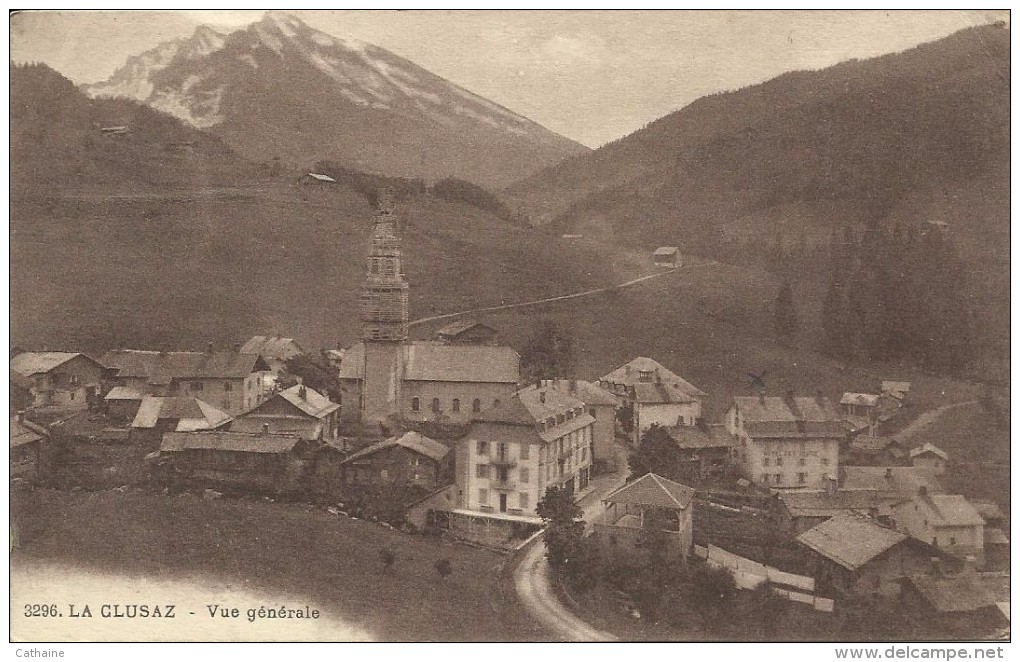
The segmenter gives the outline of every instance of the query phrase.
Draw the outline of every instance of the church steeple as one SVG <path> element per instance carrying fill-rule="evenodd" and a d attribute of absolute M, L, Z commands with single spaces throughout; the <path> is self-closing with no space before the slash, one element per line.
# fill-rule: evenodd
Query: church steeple
<path fill-rule="evenodd" d="M 402 256 L 398 226 L 391 197 L 384 193 L 380 193 L 367 265 L 366 282 L 361 298 L 362 337 L 364 341 L 405 341 L 408 336 L 408 287 L 402 268 Z"/>

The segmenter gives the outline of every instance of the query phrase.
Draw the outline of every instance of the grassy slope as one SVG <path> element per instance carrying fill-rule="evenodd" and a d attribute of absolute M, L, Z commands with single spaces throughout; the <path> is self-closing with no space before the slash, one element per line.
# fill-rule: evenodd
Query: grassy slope
<path fill-rule="evenodd" d="M 12 520 L 22 526 L 22 545 L 15 554 L 29 560 L 58 561 L 109 572 L 158 578 L 212 576 L 221 581 L 237 581 L 243 590 L 293 593 L 317 600 L 344 621 L 373 633 L 378 639 L 392 641 L 527 640 L 547 636 L 519 614 L 505 609 L 497 585 L 496 569 L 503 557 L 493 552 L 401 534 L 370 523 L 334 516 L 308 506 L 231 500 L 207 501 L 193 497 L 168 498 L 136 492 L 65 493 L 40 490 L 21 494 L 12 507 Z M 394 550 L 399 558 L 389 573 L 382 570 L 378 552 L 386 546 Z M 440 557 L 450 558 L 454 573 L 441 581 L 433 566 Z"/>

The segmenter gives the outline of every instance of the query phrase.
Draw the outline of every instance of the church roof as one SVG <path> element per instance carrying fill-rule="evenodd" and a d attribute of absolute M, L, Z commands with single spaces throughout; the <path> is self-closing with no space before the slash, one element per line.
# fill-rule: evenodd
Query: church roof
<path fill-rule="evenodd" d="M 403 343 L 404 381 L 464 382 L 517 384 L 520 376 L 520 356 L 511 348 L 503 346 L 453 345 L 424 341 Z M 340 379 L 362 379 L 364 367 L 364 343 L 357 343 L 347 351 L 341 363 Z"/>

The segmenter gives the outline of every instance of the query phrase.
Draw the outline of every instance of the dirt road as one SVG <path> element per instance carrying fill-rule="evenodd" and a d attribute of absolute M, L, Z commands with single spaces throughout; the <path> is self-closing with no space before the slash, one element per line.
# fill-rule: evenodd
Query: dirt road
<path fill-rule="evenodd" d="M 915 437 L 920 434 L 934 423 L 943 415 L 954 409 L 977 404 L 977 401 L 967 401 L 948 404 L 926 411 L 921 414 L 913 421 L 899 432 L 894 435 L 897 440 L 905 442 Z"/>

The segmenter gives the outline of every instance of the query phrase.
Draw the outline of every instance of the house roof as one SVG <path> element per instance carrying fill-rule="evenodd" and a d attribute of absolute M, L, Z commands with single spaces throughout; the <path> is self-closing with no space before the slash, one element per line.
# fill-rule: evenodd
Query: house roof
<path fill-rule="evenodd" d="M 273 336 L 255 335 L 242 345 L 239 353 L 246 354 L 255 354 L 274 359 L 286 359 L 299 354 L 304 351 L 296 341 L 292 338 Z"/>
<path fill-rule="evenodd" d="M 40 441 L 49 436 L 49 433 L 42 427 L 25 420 L 19 421 L 15 418 L 10 419 L 10 448 L 14 448 Z"/>
<path fill-rule="evenodd" d="M 705 393 L 659 363 L 653 359 L 646 357 L 638 357 L 603 376 L 600 381 L 628 386 L 632 386 L 638 383 L 650 383 L 648 382 L 639 382 L 641 373 L 652 373 L 654 381 L 671 384 L 693 398 L 705 398 Z"/>
<path fill-rule="evenodd" d="M 269 415 L 252 414 L 239 417 L 233 420 L 230 426 L 230 432 L 261 433 L 265 425 L 269 425 L 268 431 L 272 434 L 292 435 L 311 440 L 320 438 L 323 428 L 323 423 L 318 419 L 286 415 Z"/>
<path fill-rule="evenodd" d="M 131 426 L 138 429 L 153 429 L 160 419 L 178 419 L 176 431 L 207 430 L 222 426 L 232 420 L 229 415 L 202 400 L 192 397 L 170 397 L 144 396 Z"/>
<path fill-rule="evenodd" d="M 537 422 L 531 412 L 520 400 L 516 393 L 510 399 L 499 407 L 492 407 L 473 416 L 473 421 L 507 424 L 533 427 Z"/>
<path fill-rule="evenodd" d="M 291 451 L 301 440 L 299 437 L 287 435 L 270 435 L 217 431 L 205 432 L 168 432 L 163 435 L 160 452 L 179 452 L 189 450 L 217 450 L 233 452 L 273 453 L 283 453 Z"/>
<path fill-rule="evenodd" d="M 725 447 L 732 447 L 735 442 L 732 436 L 727 433 L 723 424 L 703 426 L 673 426 L 665 428 L 667 432 L 680 448 L 685 449 L 720 448 Z"/>
<path fill-rule="evenodd" d="M 973 611 L 995 605 L 994 598 L 983 585 L 978 574 L 971 572 L 965 572 L 957 575 L 941 576 L 930 574 L 910 576 L 905 579 L 935 611 L 942 613 L 956 613 Z"/>
<path fill-rule="evenodd" d="M 948 455 L 943 451 L 929 442 L 925 442 L 925 443 L 910 450 L 909 455 L 911 459 L 926 454 L 933 454 L 944 460 L 948 460 Z"/>
<path fill-rule="evenodd" d="M 653 473 L 649 473 L 636 480 L 621 487 L 607 495 L 603 500 L 607 502 L 622 504 L 642 505 L 674 509 L 684 509 L 689 506 L 695 494 L 694 489 L 664 478 Z"/>
<path fill-rule="evenodd" d="M 1004 515 L 998 505 L 992 502 L 978 501 L 971 501 L 970 503 L 986 522 L 1004 519 Z"/>
<path fill-rule="evenodd" d="M 26 378 L 33 375 L 47 373 L 76 357 L 81 356 L 102 368 L 102 364 L 86 354 L 74 352 L 23 352 L 13 357 L 10 361 L 10 369 Z"/>
<path fill-rule="evenodd" d="M 877 406 L 880 396 L 875 394 L 845 392 L 840 401 L 840 405 Z"/>
<path fill-rule="evenodd" d="M 521 402 L 531 415 L 533 422 L 539 422 L 566 412 L 584 408 L 584 402 L 565 391 L 549 387 L 538 388 L 534 383 L 517 391 L 514 396 Z"/>
<path fill-rule="evenodd" d="M 963 495 L 938 494 L 926 494 L 917 496 L 927 504 L 938 519 L 931 523 L 936 526 L 969 526 L 984 525 L 984 520 Z"/>
<path fill-rule="evenodd" d="M 329 398 L 306 386 L 298 384 L 277 393 L 250 410 L 245 415 L 256 413 L 269 402 L 276 398 L 281 398 L 309 416 L 316 418 L 323 418 L 340 408 L 339 404 L 332 402 Z M 304 388 L 304 396 L 301 395 Z"/>
<path fill-rule="evenodd" d="M 886 497 L 902 497 L 908 499 L 917 494 L 922 486 L 930 494 L 941 493 L 945 491 L 938 479 L 934 469 L 928 467 L 900 466 L 883 467 L 857 466 L 842 466 L 840 491 L 869 490 L 874 491 Z"/>
<path fill-rule="evenodd" d="M 631 387 L 633 394 L 634 401 L 640 404 L 650 405 L 659 404 L 684 404 L 697 402 L 697 399 L 675 384 L 665 383 L 644 383 L 638 382 Z"/>
<path fill-rule="evenodd" d="M 520 357 L 512 348 L 501 346 L 475 345 L 451 345 L 437 342 L 417 341 L 403 344 L 405 381 L 467 382 L 516 384 L 520 377 Z M 364 343 L 356 343 L 346 352 L 340 367 L 340 379 L 362 379 L 364 367 Z"/>
<path fill-rule="evenodd" d="M 344 464 L 372 455 L 380 451 L 397 446 L 403 447 L 437 461 L 442 460 L 450 451 L 448 446 L 411 430 L 400 437 L 393 437 L 373 444 L 353 454 L 344 460 Z"/>
<path fill-rule="evenodd" d="M 985 527 L 983 535 L 984 537 L 984 543 L 986 546 L 1000 544 L 1004 545 L 1011 543 L 1003 530 L 995 527 Z"/>
<path fill-rule="evenodd" d="M 542 386 L 564 392 L 590 406 L 615 406 L 619 404 L 616 396 L 597 385 L 589 381 L 573 379 L 556 379 L 552 380 L 542 380 Z"/>
<path fill-rule="evenodd" d="M 663 246 L 656 249 L 653 253 L 653 255 L 658 256 L 667 256 L 676 254 L 679 250 L 679 248 L 675 246 Z"/>
<path fill-rule="evenodd" d="M 797 541 L 826 558 L 852 571 L 856 570 L 907 538 L 905 534 L 883 527 L 867 519 L 846 515 L 839 515 L 827 520 L 804 532 L 797 537 Z"/>
<path fill-rule="evenodd" d="M 173 379 L 204 378 L 238 379 L 258 370 L 267 370 L 268 366 L 259 355 L 224 351 L 208 352 L 165 352 L 126 349 L 109 351 L 103 356 L 102 363 L 117 370 L 117 377 L 147 378 L 150 384 L 169 384 Z"/>
<path fill-rule="evenodd" d="M 895 381 L 883 380 L 881 383 L 881 390 L 884 392 L 905 394 L 909 392 L 911 386 L 910 382 Z"/>
<path fill-rule="evenodd" d="M 437 331 L 437 335 L 451 337 L 458 335 L 476 327 L 482 327 L 495 333 L 495 329 L 477 320 L 461 320 L 447 325 L 441 328 Z"/>
<path fill-rule="evenodd" d="M 322 182 L 331 183 L 335 183 L 335 179 L 327 175 L 316 173 L 310 172 L 306 175 L 318 181 Z"/>
<path fill-rule="evenodd" d="M 779 497 L 792 517 L 830 517 L 849 512 L 859 512 L 865 514 L 889 501 L 878 492 L 873 490 L 844 491 L 838 490 L 832 494 L 826 491 L 791 491 L 782 493 Z"/>
<path fill-rule="evenodd" d="M 845 437 L 845 429 L 841 417 L 827 398 L 805 397 L 788 398 L 775 396 L 739 396 L 732 399 L 743 419 L 743 426 L 749 436 L 757 438 L 821 437 Z"/>
<path fill-rule="evenodd" d="M 899 442 L 893 437 L 883 436 L 860 435 L 851 440 L 851 447 L 858 450 L 876 452 L 884 450 L 892 446 L 900 446 Z"/>
<path fill-rule="evenodd" d="M 118 386 L 111 389 L 104 399 L 109 401 L 112 400 L 126 400 L 130 401 L 143 399 L 143 394 L 134 389 L 128 387 Z"/>

